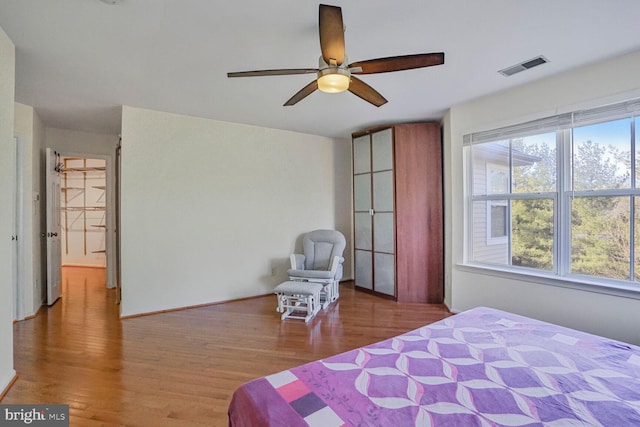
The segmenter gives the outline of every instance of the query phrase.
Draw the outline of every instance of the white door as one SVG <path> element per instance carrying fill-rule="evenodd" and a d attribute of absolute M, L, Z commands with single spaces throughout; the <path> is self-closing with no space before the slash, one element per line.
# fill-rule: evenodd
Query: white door
<path fill-rule="evenodd" d="M 13 185 L 15 208 L 13 214 L 12 250 L 12 271 L 13 293 L 13 320 L 22 320 L 23 316 L 22 279 L 21 281 L 22 267 L 20 254 L 21 248 L 21 244 L 19 237 L 21 238 L 22 210 L 22 184 L 21 149 L 19 143 L 18 138 L 14 136 L 14 152 L 15 166 L 13 180 Z"/>
<path fill-rule="evenodd" d="M 61 165 L 59 153 L 46 148 L 46 195 L 47 229 L 46 233 L 47 241 L 47 304 L 52 305 L 61 295 L 61 239 L 60 241 L 61 227 L 60 219 L 61 213 L 60 201 L 61 189 Z"/>

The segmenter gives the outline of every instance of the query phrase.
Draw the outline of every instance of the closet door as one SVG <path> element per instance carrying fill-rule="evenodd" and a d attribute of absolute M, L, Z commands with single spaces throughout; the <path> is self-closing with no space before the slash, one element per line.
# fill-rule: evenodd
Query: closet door
<path fill-rule="evenodd" d="M 373 247 L 373 263 L 374 291 L 395 297 L 395 249 L 394 202 L 393 139 L 392 129 L 387 129 L 372 134 L 371 155 L 372 163 Z"/>
<path fill-rule="evenodd" d="M 369 134 L 353 139 L 354 205 L 354 226 L 355 236 L 354 243 L 355 255 L 355 285 L 365 289 L 373 290 L 373 265 L 372 252 L 373 248 L 372 235 L 372 228 L 371 157 L 371 146 Z"/>

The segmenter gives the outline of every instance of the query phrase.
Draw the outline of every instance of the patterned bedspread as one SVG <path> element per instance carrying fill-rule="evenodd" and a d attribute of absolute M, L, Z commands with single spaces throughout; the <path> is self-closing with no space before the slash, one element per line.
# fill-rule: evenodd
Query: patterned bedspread
<path fill-rule="evenodd" d="M 338 426 L 606 426 L 640 426 L 640 347 L 627 344 L 488 308 L 476 308 L 385 341 L 300 366 L 246 383 L 234 393 L 229 409 L 230 426 L 238 427 L 283 426 L 333 427 Z"/>

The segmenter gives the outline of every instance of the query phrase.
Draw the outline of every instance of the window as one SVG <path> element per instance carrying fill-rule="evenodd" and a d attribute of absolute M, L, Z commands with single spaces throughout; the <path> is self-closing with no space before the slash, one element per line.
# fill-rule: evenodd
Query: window
<path fill-rule="evenodd" d="M 508 228 L 507 230 L 508 221 L 507 217 L 508 213 L 507 205 L 506 201 L 488 201 L 487 204 L 488 208 L 487 217 L 487 233 L 488 235 L 487 244 L 490 244 L 507 243 Z"/>
<path fill-rule="evenodd" d="M 586 276 L 606 284 L 612 281 L 640 282 L 640 131 L 640 99 L 623 103 L 551 117 L 510 127 L 465 135 L 468 217 L 467 262 L 534 274 L 582 277 Z"/>

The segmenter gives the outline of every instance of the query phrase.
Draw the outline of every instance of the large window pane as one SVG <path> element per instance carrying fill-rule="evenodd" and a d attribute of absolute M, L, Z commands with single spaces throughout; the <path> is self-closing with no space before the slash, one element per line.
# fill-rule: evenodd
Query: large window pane
<path fill-rule="evenodd" d="M 533 200 L 514 200 L 511 205 L 512 213 L 512 246 L 511 251 L 512 265 L 547 270 L 553 270 L 554 233 L 553 218 L 554 202 L 550 199 L 535 199 Z"/>
<path fill-rule="evenodd" d="M 571 272 L 575 273 L 626 280 L 630 280 L 630 197 L 580 197 L 573 199 L 571 211 L 572 216 L 571 227 Z"/>
<path fill-rule="evenodd" d="M 556 165 L 556 134 L 555 132 L 538 135 L 530 136 L 512 140 L 513 192 L 518 193 L 543 192 L 552 192 L 556 191 L 556 178 L 557 174 Z"/>
<path fill-rule="evenodd" d="M 575 190 L 587 190 L 629 188 L 631 183 L 631 118 L 581 127 L 573 129 L 573 184 Z"/>
<path fill-rule="evenodd" d="M 509 203 L 506 199 L 486 202 L 473 202 L 474 219 L 473 228 L 473 260 L 479 262 L 503 265 L 510 265 L 549 270 L 553 270 L 554 236 L 553 215 L 554 203 L 552 199 L 535 199 L 531 200 L 513 200 Z"/>

